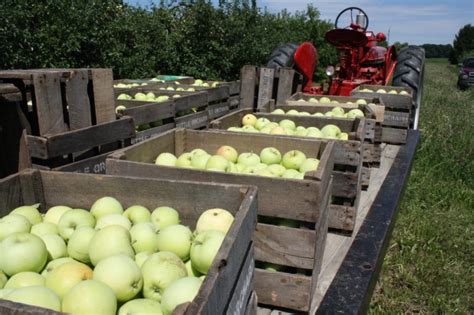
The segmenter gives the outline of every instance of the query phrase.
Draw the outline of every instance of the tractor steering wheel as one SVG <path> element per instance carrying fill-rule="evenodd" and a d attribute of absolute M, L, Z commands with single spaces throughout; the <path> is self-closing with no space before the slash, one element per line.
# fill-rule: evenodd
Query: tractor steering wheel
<path fill-rule="evenodd" d="M 361 9 L 357 7 L 348 7 L 340 12 L 337 17 L 335 21 L 335 28 L 337 29 L 346 28 L 344 29 L 362 30 L 364 33 L 367 29 L 369 24 L 369 20 L 367 14 Z M 339 27 L 338 24 L 340 18 L 346 11 L 350 11 L 350 25 L 345 27 Z M 357 15 L 361 13 L 365 16 L 366 23 L 362 26 L 355 23 L 353 15 L 353 10 L 358 10 L 358 11 Z"/>

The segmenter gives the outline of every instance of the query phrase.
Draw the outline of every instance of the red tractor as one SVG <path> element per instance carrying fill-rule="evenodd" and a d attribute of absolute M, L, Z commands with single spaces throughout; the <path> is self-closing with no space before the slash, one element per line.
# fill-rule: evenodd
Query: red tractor
<path fill-rule="evenodd" d="M 335 28 L 327 32 L 325 36 L 326 41 L 335 46 L 338 51 L 338 65 L 327 67 L 326 73 L 330 78 L 328 87 L 325 91 L 321 86 L 313 86 L 312 78 L 317 62 L 317 54 L 316 49 L 309 41 L 300 45 L 286 44 L 278 48 L 273 52 L 267 65 L 274 68 L 283 67 L 293 67 L 303 75 L 303 92 L 311 94 L 322 94 L 348 96 L 353 89 L 362 84 L 375 85 L 387 85 L 409 87 L 413 89 L 414 99 L 410 125 L 413 129 L 417 129 L 422 92 L 425 53 L 423 49 L 417 46 L 409 46 L 402 49 L 398 54 L 394 45 L 387 48 L 376 45 L 386 39 L 385 34 L 367 31 L 369 20 L 367 15 L 362 9 L 355 7 L 349 7 L 340 12 L 335 21 Z M 347 18 L 350 13 L 350 20 L 347 24 L 341 25 L 340 21 L 343 16 Z M 356 11 L 355 20 L 353 12 Z"/>

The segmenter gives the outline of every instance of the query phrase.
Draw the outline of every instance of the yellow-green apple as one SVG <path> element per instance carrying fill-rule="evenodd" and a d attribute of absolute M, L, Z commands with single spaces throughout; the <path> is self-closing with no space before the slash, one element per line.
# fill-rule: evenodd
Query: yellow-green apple
<path fill-rule="evenodd" d="M 188 168 L 192 168 L 192 154 L 188 152 L 184 152 L 186 153 L 181 154 L 177 160 L 175 166 L 177 167 Z"/>
<path fill-rule="evenodd" d="M 271 129 L 270 134 L 275 135 L 287 135 L 287 130 L 286 132 L 285 128 L 278 126 L 279 127 L 275 127 Z"/>
<path fill-rule="evenodd" d="M 214 208 L 204 211 L 197 220 L 195 232 L 199 233 L 210 230 L 217 230 L 222 232 L 227 233 L 234 220 L 233 215 L 228 211 L 224 209 L 220 208 Z"/>
<path fill-rule="evenodd" d="M 321 97 L 319 100 L 319 102 L 324 104 L 328 104 L 332 101 L 327 97 Z"/>
<path fill-rule="evenodd" d="M 131 240 L 131 244 L 135 252 L 135 253 L 146 252 L 154 252 L 158 251 L 158 236 L 155 230 L 155 226 L 150 222 L 142 222 L 133 226 L 130 230 Z"/>
<path fill-rule="evenodd" d="M 379 89 L 375 92 L 377 93 L 386 94 L 387 92 L 387 91 L 383 89 Z"/>
<path fill-rule="evenodd" d="M 300 172 L 303 173 L 307 172 L 314 171 L 316 170 L 319 164 L 319 160 L 314 158 L 308 158 L 302 163 L 299 169 Z"/>
<path fill-rule="evenodd" d="M 134 97 L 135 100 L 144 101 L 148 100 L 147 99 L 147 98 L 146 94 L 139 92 L 135 94 Z"/>
<path fill-rule="evenodd" d="M 190 250 L 192 237 L 192 233 L 189 227 L 182 225 L 178 224 L 168 226 L 158 231 L 157 245 L 159 251 L 166 251 L 174 253 L 182 260 L 184 261 L 188 259 Z"/>
<path fill-rule="evenodd" d="M 129 100 L 133 98 L 130 95 L 123 93 L 121 94 L 117 97 L 117 100 Z"/>
<path fill-rule="evenodd" d="M 93 280 L 99 281 L 109 286 L 114 292 L 119 303 L 120 302 L 125 302 L 134 298 L 141 290 L 143 286 L 143 281 L 141 271 L 140 269 L 133 259 L 125 255 L 120 254 L 118 255 L 111 256 L 100 261 L 95 267 L 93 273 Z"/>
<path fill-rule="evenodd" d="M 58 235 L 56 234 L 47 234 L 39 236 L 45 244 L 47 249 L 48 255 L 48 260 L 50 261 L 59 258 L 67 256 L 67 249 L 65 241 Z"/>
<path fill-rule="evenodd" d="M 123 214 L 123 208 L 119 201 L 113 197 L 107 196 L 105 196 L 95 201 L 90 210 L 91 214 L 97 219 L 108 214 Z"/>
<path fill-rule="evenodd" d="M 318 103 L 319 102 L 318 99 L 314 98 L 311 98 L 307 101 L 314 103 Z"/>
<path fill-rule="evenodd" d="M 193 268 L 206 275 L 214 259 L 218 252 L 221 245 L 224 240 L 225 236 L 225 232 L 214 230 L 208 230 L 197 234 L 195 238 L 192 243 L 190 255 Z"/>
<path fill-rule="evenodd" d="M 282 165 L 278 164 L 271 164 L 273 165 L 269 165 L 267 169 L 269 171 L 274 175 L 277 177 L 281 177 L 285 171 L 286 169 Z"/>
<path fill-rule="evenodd" d="M 298 150 L 293 150 L 285 153 L 282 158 L 282 165 L 287 169 L 293 169 L 298 170 L 303 162 L 306 160 L 306 155 L 302 152 Z"/>
<path fill-rule="evenodd" d="M 188 302 L 192 302 L 195 297 L 198 293 L 202 282 L 199 278 L 193 277 L 186 277 L 177 280 L 164 290 L 161 303 L 164 314 L 168 315 L 172 314 L 175 308 L 180 304 Z"/>
<path fill-rule="evenodd" d="M 164 166 L 172 166 L 172 167 L 176 166 L 176 162 L 177 160 L 176 156 L 171 153 L 165 152 L 160 154 L 159 154 L 155 161 L 156 166 L 157 165 Z"/>
<path fill-rule="evenodd" d="M 271 112 L 273 114 L 277 114 L 281 115 L 285 114 L 285 111 L 279 108 Z"/>
<path fill-rule="evenodd" d="M 269 134 L 271 133 L 271 130 L 275 127 L 269 124 L 267 124 L 267 125 L 263 127 L 260 131 L 260 133 Z"/>
<path fill-rule="evenodd" d="M 7 281 L 4 287 L 5 288 L 10 288 L 14 289 L 24 287 L 37 285 L 38 286 L 44 286 L 45 284 L 45 277 L 39 274 L 39 273 L 27 271 L 28 272 L 21 272 L 14 275 Z"/>
<path fill-rule="evenodd" d="M 408 95 L 410 94 L 406 91 L 403 90 L 398 93 L 401 95 Z"/>
<path fill-rule="evenodd" d="M 90 263 L 89 250 L 89 244 L 96 232 L 94 228 L 87 226 L 83 226 L 75 230 L 69 239 L 67 246 L 67 252 L 70 256 L 76 260 L 86 264 Z"/>
<path fill-rule="evenodd" d="M 216 154 L 221 156 L 225 158 L 227 160 L 231 162 L 236 163 L 238 157 L 238 153 L 233 147 L 226 145 L 220 147 L 219 148 L 216 153 Z"/>
<path fill-rule="evenodd" d="M 294 130 L 296 129 L 296 125 L 294 121 L 288 119 L 284 119 L 279 122 L 280 127 L 287 129 Z"/>
<path fill-rule="evenodd" d="M 31 223 L 27 218 L 22 215 L 18 214 L 10 214 L 0 219 L 0 242 L 7 237 L 12 234 L 22 232 L 29 232 L 31 228 Z"/>
<path fill-rule="evenodd" d="M 88 266 L 82 263 L 74 261 L 75 262 L 71 262 L 65 263 L 61 265 L 49 272 L 46 278 L 45 286 L 49 288 L 55 292 L 59 297 L 61 301 L 71 288 L 73 288 L 77 284 L 82 281 L 87 280 L 92 278 L 93 273 L 92 269 Z"/>
<path fill-rule="evenodd" d="M 151 255 L 143 264 L 141 268 L 144 282 L 143 291 L 143 296 L 160 302 L 164 290 L 174 281 L 187 276 L 187 272 L 184 264 L 180 258 L 176 254 L 169 252 L 159 252 Z"/>
<path fill-rule="evenodd" d="M 340 128 L 337 126 L 332 124 L 328 124 L 321 129 L 321 132 L 328 138 L 338 138 L 341 132 Z"/>
<path fill-rule="evenodd" d="M 185 265 L 187 272 L 188 277 L 199 277 L 203 275 L 193 267 L 192 264 L 191 260 L 189 259 L 186 263 L 185 261 Z"/>
<path fill-rule="evenodd" d="M 264 117 L 259 117 L 261 118 L 258 118 L 256 122 L 254 127 L 258 130 L 261 130 L 266 124 L 270 123 L 270 120 Z"/>
<path fill-rule="evenodd" d="M 45 243 L 38 236 L 25 232 L 19 232 L 10 235 L 0 242 L 0 269 L 8 276 L 12 276 L 17 273 L 27 271 L 40 272 L 47 262 L 48 254 Z"/>
<path fill-rule="evenodd" d="M 248 125 L 255 126 L 255 125 L 257 121 L 257 117 L 255 115 L 251 114 L 246 114 L 242 119 L 242 125 L 244 126 Z"/>
<path fill-rule="evenodd" d="M 292 179 L 304 179 L 304 174 L 294 169 L 287 169 L 282 175 L 281 177 L 283 178 Z"/>
<path fill-rule="evenodd" d="M 308 127 L 308 131 L 306 135 L 307 137 L 316 138 L 324 138 L 325 136 L 318 128 L 314 127 L 310 127 L 309 129 Z"/>
<path fill-rule="evenodd" d="M 42 222 L 42 218 L 41 214 L 37 208 L 39 207 L 39 203 L 34 205 L 28 206 L 21 206 L 16 208 L 12 211 L 10 212 L 13 214 L 17 214 L 22 215 L 26 218 L 27 218 L 31 225 L 33 225 Z"/>
<path fill-rule="evenodd" d="M 334 107 L 331 111 L 333 112 L 334 116 L 338 117 L 342 117 L 345 114 L 344 109 L 338 106 Z"/>
<path fill-rule="evenodd" d="M 47 277 L 47 276 L 49 273 L 50 272 L 63 264 L 67 263 L 68 262 L 74 262 L 75 260 L 70 257 L 63 257 L 51 261 L 49 262 L 48 263 L 41 273 L 42 276 Z"/>
<path fill-rule="evenodd" d="M 85 226 L 94 227 L 96 221 L 93 215 L 89 212 L 83 209 L 74 209 L 69 211 L 62 215 L 58 224 L 59 235 L 65 240 L 67 241 L 73 233 L 77 228 Z"/>
<path fill-rule="evenodd" d="M 358 99 L 357 101 L 356 99 L 356 104 L 363 105 L 367 105 L 367 101 L 364 99 Z"/>
<path fill-rule="evenodd" d="M 312 115 L 313 116 L 320 116 L 318 117 L 324 116 L 324 114 L 320 112 L 317 112 Z"/>
<path fill-rule="evenodd" d="M 224 157 L 220 155 L 214 155 L 210 157 L 206 164 L 206 170 L 215 169 L 223 171 L 226 171 L 229 166 L 229 161 Z"/>
<path fill-rule="evenodd" d="M 140 252 L 135 255 L 135 259 L 134 259 L 137 265 L 141 268 L 143 264 L 148 258 L 149 257 L 153 254 L 153 252 L 143 251 L 145 252 Z"/>
<path fill-rule="evenodd" d="M 341 132 L 339 136 L 339 139 L 342 140 L 348 140 L 349 138 L 349 137 L 348 133 L 342 132 Z"/>
<path fill-rule="evenodd" d="M 259 176 L 268 177 L 276 177 L 273 173 L 266 169 L 257 169 L 255 173 L 255 175 Z"/>
<path fill-rule="evenodd" d="M 138 299 L 134 299 L 125 303 L 119 308 L 118 315 L 144 315 L 148 314 L 159 315 L 164 315 L 162 308 L 160 303 L 156 301 L 151 299 L 140 298 Z"/>
<path fill-rule="evenodd" d="M 59 312 L 61 311 L 61 303 L 59 297 L 51 290 L 43 286 L 30 286 L 26 287 L 15 289 L 2 298 L 11 301 L 53 310 Z"/>
<path fill-rule="evenodd" d="M 48 209 L 43 218 L 43 222 L 49 222 L 57 225 L 58 224 L 61 217 L 64 213 L 70 210 L 72 210 L 73 209 L 67 206 L 57 205 L 59 206 L 54 206 Z"/>
<path fill-rule="evenodd" d="M 106 285 L 98 281 L 92 280 L 87 280 L 79 283 L 68 292 L 62 301 L 62 305 L 61 312 L 82 315 L 94 314 L 109 315 L 115 315 L 117 308 L 117 301 L 113 290 Z"/>
<path fill-rule="evenodd" d="M 242 132 L 253 133 L 259 133 L 259 130 L 258 130 L 251 125 L 244 125 L 241 129 Z"/>
<path fill-rule="evenodd" d="M 299 115 L 299 112 L 296 110 L 292 109 L 290 110 L 285 114 L 295 116 Z"/>
<path fill-rule="evenodd" d="M 5 285 L 8 280 L 8 278 L 4 272 L 0 270 L 0 289 L 4 288 Z"/>
<path fill-rule="evenodd" d="M 204 154 L 194 154 L 192 157 L 191 166 L 196 169 L 202 169 L 200 170 L 206 169 L 206 165 L 211 156 L 205 152 Z"/>
<path fill-rule="evenodd" d="M 308 131 L 305 127 L 301 126 L 298 126 L 295 131 L 294 135 L 296 136 L 303 137 L 307 136 L 308 132 Z"/>
<path fill-rule="evenodd" d="M 30 233 L 40 236 L 48 234 L 59 234 L 58 227 L 57 225 L 49 222 L 41 222 L 36 224 L 31 227 Z"/>
<path fill-rule="evenodd" d="M 97 231 L 90 241 L 88 252 L 91 262 L 95 266 L 101 260 L 117 254 L 124 254 L 134 259 L 135 254 L 132 246 L 131 245 L 131 239 L 129 231 L 123 227 L 118 225 L 111 225 Z"/>
<path fill-rule="evenodd" d="M 348 119 L 349 118 L 364 117 L 364 113 L 359 109 L 354 109 L 350 110 L 347 114 Z"/>
<path fill-rule="evenodd" d="M 262 150 L 260 154 L 260 158 L 261 162 L 268 165 L 275 164 L 279 164 L 281 161 L 281 154 L 279 150 L 273 147 L 267 147 Z"/>
<path fill-rule="evenodd" d="M 95 227 L 96 231 L 112 225 L 118 225 L 123 227 L 128 230 L 132 227 L 132 222 L 125 216 L 121 214 L 111 214 L 100 217 L 97 221 Z"/>
<path fill-rule="evenodd" d="M 179 213 L 174 209 L 170 207 L 163 206 L 155 209 L 151 214 L 151 221 L 157 230 L 161 229 L 169 225 L 178 224 L 179 224 Z"/>
<path fill-rule="evenodd" d="M 153 92 L 148 92 L 146 95 L 147 100 L 154 100 L 156 96 L 155 95 Z"/>
<path fill-rule="evenodd" d="M 151 214 L 149 210 L 145 207 L 140 205 L 134 205 L 129 207 L 124 211 L 123 215 L 129 219 L 134 225 L 139 223 L 142 222 L 149 222 L 150 220 Z"/>
<path fill-rule="evenodd" d="M 249 153 L 241 153 L 238 158 L 238 164 L 241 164 L 247 166 L 252 166 L 256 165 L 260 163 L 260 158 L 257 154 L 248 152 Z"/>

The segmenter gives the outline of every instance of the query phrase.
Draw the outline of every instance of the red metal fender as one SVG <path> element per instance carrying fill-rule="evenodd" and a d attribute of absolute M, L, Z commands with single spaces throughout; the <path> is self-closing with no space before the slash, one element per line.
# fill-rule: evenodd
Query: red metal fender
<path fill-rule="evenodd" d="M 317 51 L 313 44 L 309 42 L 304 42 L 297 48 L 294 54 L 294 61 L 297 69 L 303 76 L 303 85 L 304 89 L 311 87 L 312 83 L 313 74 L 317 64 Z"/>

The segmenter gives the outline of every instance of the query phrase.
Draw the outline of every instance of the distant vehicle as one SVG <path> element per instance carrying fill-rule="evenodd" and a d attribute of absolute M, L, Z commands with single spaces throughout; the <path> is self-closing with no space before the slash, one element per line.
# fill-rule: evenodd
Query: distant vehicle
<path fill-rule="evenodd" d="M 470 57 L 468 57 L 464 59 L 463 63 L 459 64 L 460 68 L 459 73 L 457 85 L 459 89 L 463 90 L 467 89 L 470 85 L 474 85 L 474 56 Z"/>

